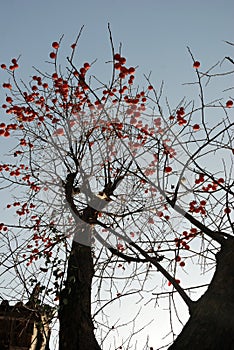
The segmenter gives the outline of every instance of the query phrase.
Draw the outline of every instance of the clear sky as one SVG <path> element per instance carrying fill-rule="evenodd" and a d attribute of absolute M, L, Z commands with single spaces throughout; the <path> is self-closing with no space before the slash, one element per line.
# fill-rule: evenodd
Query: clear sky
<path fill-rule="evenodd" d="M 111 0 L 17 0 L 2 0 L 0 5 L 0 63 L 9 63 L 12 58 L 21 55 L 19 75 L 26 80 L 33 74 L 32 65 L 41 68 L 46 67 L 44 63 L 48 58 L 48 54 L 51 50 L 51 43 L 58 40 L 64 33 L 64 44 L 61 51 L 65 58 L 70 51 L 70 47 L 83 24 L 85 27 L 79 45 L 77 61 L 81 63 L 87 61 L 91 62 L 97 58 L 96 67 L 92 68 L 94 73 L 97 77 L 109 79 L 104 62 L 111 58 L 111 52 L 107 24 L 110 23 L 116 49 L 121 41 L 123 47 L 122 51 L 131 66 L 139 65 L 140 84 L 144 85 L 143 73 L 147 75 L 152 71 L 152 82 L 159 85 L 161 81 L 165 81 L 165 92 L 172 104 L 172 108 L 187 92 L 187 87 L 180 85 L 193 79 L 192 62 L 185 46 L 190 47 L 195 57 L 207 68 L 231 53 L 232 47 L 225 44 L 224 40 L 233 42 L 234 24 L 233 25 L 234 5 L 234 0 L 124 0 L 115 1 Z M 0 88 L 0 102 L 4 101 L 5 91 Z M 0 72 L 0 85 L 4 82 L 6 76 Z M 5 141 L 0 141 L 1 153 L 4 153 L 4 147 Z M 3 113 L 0 111 L 0 120 Z"/>
<path fill-rule="evenodd" d="M 165 80 L 167 94 L 171 99 L 180 83 L 186 81 L 187 76 L 191 79 L 191 60 L 186 49 L 187 44 L 196 57 L 208 67 L 225 55 L 225 50 L 229 50 L 223 40 L 233 41 L 234 24 L 233 24 L 234 4 L 232 0 L 148 0 L 144 1 L 134 0 L 121 1 L 101 0 L 66 0 L 29 0 L 2 0 L 1 4 L 0 23 L 0 62 L 8 62 L 11 58 L 21 54 L 21 74 L 32 74 L 31 65 L 41 67 L 43 62 L 48 58 L 51 42 L 56 40 L 63 34 L 65 35 L 64 44 L 64 53 L 67 54 L 70 45 L 73 41 L 81 26 L 85 25 L 79 48 L 79 54 L 81 62 L 98 58 L 98 62 L 103 62 L 111 57 L 110 45 L 108 38 L 107 23 L 110 22 L 116 49 L 121 41 L 123 45 L 123 53 L 128 59 L 129 65 L 140 65 L 139 74 L 153 72 L 152 78 L 155 82 Z"/>

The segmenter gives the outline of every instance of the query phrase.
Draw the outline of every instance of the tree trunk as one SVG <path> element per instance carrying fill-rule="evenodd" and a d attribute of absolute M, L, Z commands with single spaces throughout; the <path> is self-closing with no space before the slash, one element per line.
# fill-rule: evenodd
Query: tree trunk
<path fill-rule="evenodd" d="M 92 253 L 90 245 L 82 245 L 79 240 L 74 239 L 68 263 L 67 276 L 65 287 L 61 292 L 59 314 L 60 327 L 59 342 L 59 350 L 101 350 L 94 336 L 94 328 L 91 315 L 91 289 L 93 274 L 93 266 Z M 88 234 L 87 230 L 83 229 L 83 234 Z"/>
<path fill-rule="evenodd" d="M 234 274 L 233 270 L 234 262 L 234 239 L 227 239 L 223 245 L 220 251 L 216 256 L 217 260 L 216 270 L 212 280 L 206 292 L 195 304 L 196 305 L 191 315 L 189 320 L 169 350 L 182 350 L 186 349 L 193 350 L 219 350 L 223 349 L 228 350 L 234 349 Z"/>

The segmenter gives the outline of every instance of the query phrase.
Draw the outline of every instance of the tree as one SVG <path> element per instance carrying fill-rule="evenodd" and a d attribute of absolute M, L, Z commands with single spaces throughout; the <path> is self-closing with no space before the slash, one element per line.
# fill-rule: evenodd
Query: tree
<path fill-rule="evenodd" d="M 8 257 L 2 262 L 6 275 L 13 269 L 24 290 L 29 290 L 25 277 L 34 285 L 40 280 L 41 304 L 59 301 L 58 316 L 60 322 L 59 349 L 103 349 L 104 339 L 96 339 L 94 329 L 102 327 L 92 318 L 97 312 L 93 311 L 92 304 L 102 313 L 108 303 L 121 298 L 121 294 L 146 292 L 150 283 L 149 276 L 162 275 L 162 289 L 155 293 L 157 299 L 166 294 L 173 305 L 175 295 L 179 294 L 189 309 L 190 319 L 170 349 L 221 349 L 224 338 L 227 350 L 233 347 L 233 258 L 233 184 L 232 173 L 234 148 L 231 117 L 233 102 L 228 90 L 224 92 L 225 103 L 222 98 L 207 103 L 204 92 L 205 84 L 219 75 L 211 70 L 203 72 L 190 51 L 197 80 L 191 87 L 198 87 L 200 99 L 192 101 L 183 100 L 173 109 L 162 101 L 163 86 L 155 88 L 146 76 L 147 88 L 141 90 L 134 85 L 136 67 L 128 66 L 120 51 L 116 54 L 110 32 L 112 76 L 108 84 L 103 83 L 89 73 L 94 64 L 85 62 L 79 70 L 75 63 L 75 51 L 80 34 L 71 48 L 71 54 L 67 59 L 68 67 L 63 71 L 58 62 L 58 55 L 61 41 L 52 43 L 53 50 L 50 54 L 51 73 L 37 71 L 28 84 L 17 78 L 18 59 L 12 59 L 12 66 L 0 65 L 11 77 L 2 87 L 7 89 L 6 103 L 2 106 L 11 122 L 0 124 L 0 135 L 7 138 L 13 135 L 14 144 L 9 160 L 1 165 L 2 189 L 12 189 L 15 200 L 6 207 L 18 216 L 17 224 L 2 223 L 0 228 L 4 250 L 8 249 Z M 196 301 L 190 297 L 189 288 L 183 288 L 178 276 L 182 270 L 192 273 L 192 267 L 197 263 L 205 269 L 217 266 L 214 275 L 205 294 Z M 129 277 L 121 284 L 118 279 L 119 269 L 124 269 Z M 220 75 L 224 78 L 234 72 L 228 71 Z M 12 289 L 18 291 L 19 286 L 12 282 Z M 232 59 L 226 58 L 226 64 L 233 64 Z M 109 287 L 109 298 L 106 293 L 106 282 Z M 113 326 L 108 325 L 109 333 Z M 169 312 L 174 313 L 172 305 Z M 122 287 L 123 293 L 118 292 Z"/>

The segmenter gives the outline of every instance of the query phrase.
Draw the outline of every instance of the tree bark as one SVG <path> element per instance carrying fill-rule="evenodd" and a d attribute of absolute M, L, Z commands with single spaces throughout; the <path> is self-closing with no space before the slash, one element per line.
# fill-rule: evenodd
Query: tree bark
<path fill-rule="evenodd" d="M 90 245 L 84 245 L 74 239 L 68 263 L 67 276 L 65 287 L 62 291 L 60 297 L 59 319 L 60 323 L 59 346 L 59 350 L 101 350 L 94 336 L 94 328 L 91 315 L 91 290 L 93 274 L 93 266 L 92 253 Z M 87 230 L 83 229 L 83 234 L 87 234 Z"/>
<path fill-rule="evenodd" d="M 233 269 L 234 263 L 234 239 L 226 239 L 219 252 L 216 257 L 216 270 L 212 280 L 207 290 L 204 294 L 195 304 L 196 305 L 191 315 L 189 320 L 173 344 L 168 348 L 171 350 L 182 350 L 186 349 L 193 350 L 219 350 L 223 349 L 228 350 L 234 349 L 234 273 Z"/>

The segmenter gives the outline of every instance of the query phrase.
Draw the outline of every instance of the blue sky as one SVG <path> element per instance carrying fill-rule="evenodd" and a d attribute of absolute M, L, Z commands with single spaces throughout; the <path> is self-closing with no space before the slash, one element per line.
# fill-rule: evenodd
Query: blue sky
<path fill-rule="evenodd" d="M 81 26 L 85 25 L 84 31 L 80 41 L 78 61 L 91 61 L 97 58 L 100 63 L 110 58 L 111 54 L 107 28 L 107 22 L 111 24 L 116 49 L 121 41 L 123 45 L 123 52 L 131 65 L 140 65 L 139 74 L 153 72 L 151 80 L 158 81 L 165 80 L 169 97 L 174 93 L 175 86 L 186 80 L 187 76 L 191 77 L 191 61 L 186 49 L 188 44 L 197 59 L 202 61 L 206 67 L 221 59 L 230 48 L 222 40 L 232 41 L 234 4 L 232 0 L 195 1 L 185 0 L 147 0 L 143 2 L 138 0 L 116 1 L 101 0 L 97 1 L 64 0 L 43 0 L 39 1 L 31 0 L 1 1 L 0 26 L 0 62 L 8 62 L 11 58 L 21 54 L 21 74 L 32 74 L 31 65 L 40 67 L 47 58 L 51 43 L 64 33 L 64 55 L 69 51 L 69 46 L 73 41 Z M 99 63 L 96 64 L 95 74 L 99 68 Z M 102 74 L 104 69 L 100 69 Z"/>
<path fill-rule="evenodd" d="M 51 50 L 51 43 L 58 40 L 64 33 L 64 37 L 61 53 L 65 57 L 70 51 L 70 47 L 83 24 L 85 27 L 79 43 L 77 55 L 77 64 L 98 59 L 91 73 L 102 79 L 110 79 L 108 67 L 103 63 L 111 58 L 111 52 L 107 24 L 110 22 L 116 51 L 121 41 L 123 55 L 127 58 L 129 66 L 139 66 L 139 85 L 145 85 L 143 74 L 148 75 L 152 70 L 152 82 L 158 87 L 163 79 L 165 83 L 165 93 L 174 107 L 189 90 L 187 86 L 182 86 L 182 83 L 195 79 L 194 72 L 191 59 L 187 51 L 186 46 L 190 47 L 196 59 L 200 60 L 205 70 L 225 56 L 231 56 L 234 48 L 226 44 L 224 40 L 233 42 L 234 27 L 233 23 L 234 5 L 233 0 L 147 0 L 143 1 L 135 0 L 116 1 L 110 0 L 88 0 L 84 1 L 76 0 L 10 0 L 1 0 L 0 18 L 0 63 L 9 63 L 12 58 L 21 55 L 19 76 L 27 80 L 33 73 L 32 65 L 43 69 L 47 67 L 44 62 L 48 59 L 48 54 Z M 1 154 L 11 141 L 0 140 Z M 6 80 L 6 76 L 0 70 L 0 86 Z M 0 102 L 4 101 L 5 91 L 0 88 Z M 0 111 L 0 120 L 4 114 Z"/>

